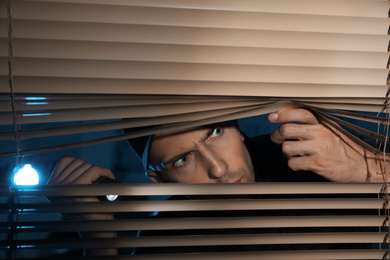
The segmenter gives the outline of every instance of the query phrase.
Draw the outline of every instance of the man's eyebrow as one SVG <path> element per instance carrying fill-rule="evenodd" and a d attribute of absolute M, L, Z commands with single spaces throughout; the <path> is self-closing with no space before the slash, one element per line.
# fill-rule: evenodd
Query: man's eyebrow
<path fill-rule="evenodd" d="M 165 162 L 162 163 L 165 165 L 171 164 L 173 163 L 184 157 L 188 156 L 194 150 L 189 150 L 191 151 L 187 151 L 174 156 L 175 157 L 173 157 Z M 206 141 L 212 134 L 214 130 L 217 125 L 212 125 L 206 128 L 208 128 L 208 129 L 206 133 L 200 140 L 202 142 Z"/>
<path fill-rule="evenodd" d="M 203 142 L 207 140 L 213 133 L 217 125 L 212 125 L 208 127 L 208 130 L 201 140 L 201 142 Z"/>

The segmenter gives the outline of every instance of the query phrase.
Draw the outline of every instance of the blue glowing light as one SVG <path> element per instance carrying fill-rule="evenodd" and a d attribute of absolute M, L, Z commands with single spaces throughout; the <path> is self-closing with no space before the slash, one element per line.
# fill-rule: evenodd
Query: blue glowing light
<path fill-rule="evenodd" d="M 51 115 L 51 113 L 34 113 L 32 114 L 23 114 L 23 117 L 40 116 L 44 116 Z"/>
<path fill-rule="evenodd" d="M 31 101 L 44 100 L 48 99 L 45 97 L 26 97 L 25 99 Z"/>
<path fill-rule="evenodd" d="M 49 103 L 47 102 L 27 102 L 26 105 L 46 105 Z"/>
<path fill-rule="evenodd" d="M 14 172 L 16 172 L 14 176 L 14 183 L 17 185 L 35 185 L 39 183 L 39 176 L 37 171 L 29 164 L 26 164 L 22 167 L 18 167 L 14 169 Z"/>

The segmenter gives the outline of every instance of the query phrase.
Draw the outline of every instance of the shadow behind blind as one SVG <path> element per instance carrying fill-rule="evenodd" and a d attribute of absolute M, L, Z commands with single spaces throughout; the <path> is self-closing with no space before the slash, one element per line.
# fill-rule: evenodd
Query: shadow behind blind
<path fill-rule="evenodd" d="M 6 186 L 1 187 L 2 202 L 1 207 L 1 259 L 77 259 L 82 258 L 99 259 L 100 257 L 86 257 L 82 255 L 82 249 L 119 248 L 120 256 L 106 256 L 106 259 L 321 259 L 388 259 L 388 227 L 387 200 L 384 184 L 373 183 L 357 184 L 329 183 L 256 183 L 254 184 L 103 184 L 89 185 L 43 186 L 22 188 L 14 186 L 11 190 Z M 46 197 L 92 196 L 117 193 L 121 198 L 115 201 L 87 202 L 50 202 Z M 63 217 L 61 213 L 68 217 L 74 213 L 101 213 L 114 212 L 116 220 L 77 220 Z M 77 233 L 115 231 L 119 235 L 114 238 L 81 238 Z"/>

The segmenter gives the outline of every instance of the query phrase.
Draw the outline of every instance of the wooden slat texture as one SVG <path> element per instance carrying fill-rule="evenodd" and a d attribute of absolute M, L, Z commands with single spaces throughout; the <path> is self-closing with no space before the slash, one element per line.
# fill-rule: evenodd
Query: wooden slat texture
<path fill-rule="evenodd" d="M 340 198 L 307 198 L 303 199 L 275 199 L 247 200 L 243 199 L 229 200 L 213 200 L 155 201 L 136 201 L 130 202 L 120 201 L 95 203 L 97 202 L 85 203 L 59 203 L 55 204 L 41 203 L 35 203 L 15 204 L 15 208 L 22 212 L 29 213 L 47 213 L 56 212 L 69 213 L 76 212 L 80 213 L 97 212 L 142 212 L 165 211 L 177 211 L 178 208 L 181 211 L 203 211 L 242 210 L 284 210 L 307 209 L 380 209 L 384 206 L 386 199 L 364 198 L 345 199 Z M 0 205 L 0 211 L 7 211 L 7 205 Z"/>
<path fill-rule="evenodd" d="M 153 184 L 106 184 L 84 185 L 52 185 L 24 186 L 14 187 L 15 194 L 22 196 L 83 196 L 113 194 L 132 196 L 149 196 L 172 195 L 229 195 L 270 194 L 380 194 L 385 186 L 383 183 L 327 183 L 323 182 L 313 183 L 278 183 L 274 182 L 264 183 L 231 184 L 188 184 L 167 183 Z M 10 194 L 8 186 L 0 186 L 0 195 L 5 196 Z"/>
<path fill-rule="evenodd" d="M 313 244 L 330 243 L 334 244 L 343 243 L 381 243 L 385 241 L 386 233 L 382 233 L 368 232 L 364 233 L 354 232 L 350 233 L 345 232 L 341 233 L 323 233 L 319 234 L 307 233 L 292 234 L 288 233 L 280 234 L 251 234 L 223 235 L 167 236 L 127 238 L 103 239 L 63 240 L 23 240 L 15 241 L 15 245 L 23 247 L 46 248 L 59 248 L 63 247 L 68 248 L 89 248 L 136 247 L 170 247 L 193 246 L 207 246 L 214 245 L 218 246 L 233 245 L 259 245 L 282 244 Z"/>

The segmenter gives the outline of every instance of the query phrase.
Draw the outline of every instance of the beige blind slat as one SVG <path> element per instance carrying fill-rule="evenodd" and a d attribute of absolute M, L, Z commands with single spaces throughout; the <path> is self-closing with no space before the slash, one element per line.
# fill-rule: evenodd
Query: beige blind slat
<path fill-rule="evenodd" d="M 205 81 L 261 82 L 278 83 L 327 84 L 366 85 L 382 85 L 387 77 L 389 70 L 383 69 L 320 68 L 310 67 L 282 66 L 244 65 L 212 64 L 169 63 L 157 62 L 141 62 L 127 61 L 129 62 L 100 61 L 41 59 L 38 61 L 25 58 L 19 60 L 15 58 L 14 60 L 17 65 L 14 66 L 15 76 L 29 76 L 40 77 L 44 76 L 53 77 L 71 77 L 94 78 L 166 80 L 179 80 L 198 81 L 201 79 Z M 211 89 L 209 94 L 219 95 Z M 107 72 L 107 66 L 112 70 Z M 0 59 L 0 61 L 5 62 L 5 59 Z M 283 77 L 277 77 L 277 75 L 283 75 Z"/>
<path fill-rule="evenodd" d="M 388 86 L 384 84 L 378 85 L 337 85 L 315 84 L 275 83 L 228 82 L 228 81 L 219 82 L 191 81 L 171 81 L 167 80 L 159 81 L 149 80 L 103 79 L 81 78 L 83 79 L 71 78 L 53 78 L 31 77 L 21 77 L 14 79 L 14 84 L 18 85 L 17 92 L 24 93 L 85 93 L 92 92 L 93 89 L 100 90 L 93 93 L 120 94 L 145 94 L 146 91 L 151 94 L 194 95 L 205 95 L 212 89 L 221 94 L 232 96 L 271 96 L 294 97 L 299 93 L 299 97 L 311 97 L 315 96 L 332 97 L 372 97 L 383 98 L 383 93 L 386 93 Z M 3 76 L 0 79 L 0 88 L 2 93 L 5 93 L 7 86 L 7 78 Z M 53 90 L 53 85 L 59 87 Z M 106 87 L 110 84 L 110 88 Z"/>
<path fill-rule="evenodd" d="M 222 185 L 218 184 L 178 184 L 172 183 L 150 184 L 109 184 L 81 185 L 41 185 L 33 187 L 19 187 L 14 190 L 15 194 L 22 196 L 27 196 L 31 195 L 40 196 L 92 196 L 108 194 L 113 194 L 133 196 L 188 195 L 224 195 L 267 194 L 367 194 L 371 193 L 380 194 L 385 187 L 383 183 L 328 183 L 324 182 L 314 183 L 298 183 L 270 182 L 268 183 L 261 182 L 257 183 L 248 183 L 240 185 L 226 183 Z M 8 187 L 0 187 L 0 195 L 5 196 L 10 194 Z"/>
<path fill-rule="evenodd" d="M 123 96 L 119 98 L 116 96 L 108 97 L 110 96 L 101 96 L 95 99 L 81 98 L 77 99 L 77 97 L 70 102 L 69 99 L 62 99 L 60 94 L 57 99 L 49 99 L 39 100 L 38 96 L 36 101 L 33 97 L 28 97 L 20 100 L 16 100 L 15 105 L 17 111 L 40 110 L 54 110 L 84 108 L 110 107 L 133 106 L 157 105 L 168 104 L 200 103 L 225 102 L 252 102 L 261 103 L 262 99 L 240 98 L 218 97 L 220 98 L 203 96 L 199 97 L 185 97 L 181 96 L 177 97 L 172 96 L 164 98 L 150 98 L 139 96 L 140 97 L 130 96 Z M 2 105 L 0 111 L 11 111 L 9 107 Z M 271 101 L 263 99 L 263 102 L 269 102 Z"/>
<path fill-rule="evenodd" d="M 205 118 L 227 115 L 231 113 L 243 112 L 247 110 L 247 108 L 236 109 L 235 108 L 234 108 L 220 110 L 200 112 L 189 114 L 185 114 L 161 117 L 156 117 L 136 119 L 113 121 L 108 124 L 104 122 L 85 125 L 77 125 L 47 128 L 40 130 L 32 130 L 20 131 L 21 138 L 33 138 L 80 133 L 85 133 L 93 131 L 103 131 L 135 127 L 150 126 L 157 124 L 163 124 L 179 122 L 184 122 L 190 120 L 201 120 Z M 333 111 L 333 114 L 361 120 L 374 123 L 382 123 L 384 119 L 375 117 L 365 116 L 363 119 L 361 115 L 343 112 L 335 113 Z M 13 132 L 0 134 L 0 140 L 11 140 L 16 138 Z M 320 109 L 320 111 L 329 112 L 327 109 Z"/>
<path fill-rule="evenodd" d="M 280 103 L 272 104 L 251 108 L 249 106 L 247 110 L 217 117 L 207 118 L 197 121 L 188 121 L 167 125 L 157 127 L 146 130 L 132 132 L 122 135 L 117 135 L 101 138 L 93 139 L 48 147 L 42 147 L 29 150 L 24 150 L 25 155 L 29 154 L 40 153 L 76 148 L 84 146 L 128 139 L 170 131 L 182 130 L 188 128 L 194 127 L 232 120 L 245 117 L 250 117 L 275 111 L 285 108 L 291 107 L 291 103 L 286 103 L 282 102 Z M 376 153 L 377 150 L 343 129 L 333 122 L 327 122 L 330 120 L 324 115 L 322 115 L 324 121 L 330 124 L 337 128 L 357 143 L 369 151 Z M 12 156 L 16 155 L 15 151 L 1 154 L 0 156 Z M 385 138 L 380 135 L 380 139 Z M 186 119 L 190 120 L 190 118 Z"/>
<path fill-rule="evenodd" d="M 225 64 L 299 66 L 354 68 L 362 68 L 381 69 L 386 67 L 389 56 L 388 52 L 370 52 L 318 50 L 286 49 L 245 47 L 177 45 L 161 44 L 131 43 L 91 42 L 78 41 L 24 40 L 23 41 L 16 39 L 13 45 L 16 51 L 13 57 L 42 58 L 50 58 L 94 60 L 141 61 L 176 62 L 201 63 L 209 64 L 218 63 Z M 6 39 L 0 40 L 0 46 L 6 46 Z M 7 56 L 6 47 L 0 49 L 5 53 L 1 56 Z"/>
<path fill-rule="evenodd" d="M 242 101 L 238 100 L 235 102 L 195 102 L 197 103 L 188 102 L 185 104 L 172 104 L 150 105 L 111 107 L 98 107 L 88 108 L 48 110 L 36 108 L 35 110 L 15 111 L 20 118 L 19 123 L 65 122 L 68 121 L 94 120 L 111 119 L 118 119 L 130 117 L 134 114 L 138 115 L 132 119 L 139 119 L 144 122 L 143 118 L 167 117 L 171 116 L 174 121 L 165 120 L 165 123 L 172 122 L 172 123 L 181 122 L 180 119 L 185 114 L 190 116 L 183 119 L 186 121 L 197 119 L 205 119 L 210 118 L 219 113 L 220 115 L 220 121 L 224 121 L 222 115 L 230 116 L 230 120 L 239 118 L 239 116 L 235 116 L 230 113 L 243 111 L 243 117 L 247 111 L 246 116 L 257 115 L 249 111 L 258 108 L 262 108 L 272 112 L 278 106 L 269 102 L 261 101 Z M 311 104 L 320 109 L 321 107 L 325 111 L 336 107 L 340 107 L 351 110 L 357 110 L 365 108 L 365 111 L 376 111 L 382 108 L 380 105 L 353 104 L 317 103 L 308 102 L 307 104 Z M 0 112 L 0 118 L 5 123 L 12 124 L 12 118 L 8 112 Z M 379 118 L 375 120 L 371 119 L 370 121 L 381 122 L 384 120 Z M 201 116 L 205 111 L 210 111 L 210 114 L 205 113 Z M 354 115 L 358 118 L 358 113 Z"/>
<path fill-rule="evenodd" d="M 388 29 L 388 21 L 384 18 L 360 17 L 349 16 L 346 14 L 339 14 L 342 16 L 328 15 L 314 15 L 279 13 L 276 9 L 273 13 L 262 10 L 245 10 L 241 11 L 233 10 L 218 10 L 179 8 L 176 6 L 161 8 L 152 6 L 147 7 L 115 5 L 108 2 L 104 5 L 57 3 L 33 2 L 14 2 L 13 9 L 16 15 L 14 18 L 19 19 L 59 21 L 98 22 L 104 21 L 106 23 L 129 24 L 170 25 L 224 28 L 238 28 L 276 30 L 349 33 L 382 34 Z M 284 23 L 287 19 L 290 23 Z M 106 15 L 101 16 L 102 12 Z"/>
<path fill-rule="evenodd" d="M 83 125 L 77 125 L 58 127 L 47 128 L 39 130 L 28 130 L 20 132 L 22 138 L 29 138 L 44 137 L 80 133 L 86 133 L 94 131 L 102 131 L 147 126 L 152 126 L 156 124 L 172 124 L 176 122 L 186 122 L 190 120 L 201 120 L 208 118 L 219 117 L 229 115 L 233 113 L 247 112 L 248 108 L 230 108 L 228 109 L 218 110 L 176 115 L 170 116 L 135 119 L 115 121 L 111 121 L 108 125 L 106 122 Z M 16 138 L 12 132 L 7 132 L 0 134 L 0 140 L 11 140 Z"/>
<path fill-rule="evenodd" d="M 206 211 L 237 210 L 281 210 L 304 209 L 379 209 L 383 207 L 385 203 L 385 199 L 370 199 L 366 198 L 350 199 L 341 199 L 343 198 L 329 199 L 314 198 L 312 199 L 287 199 L 239 200 L 215 200 L 199 201 L 195 200 L 187 201 L 136 201 L 131 203 L 123 202 L 82 203 L 40 204 L 33 203 L 25 204 L 15 204 L 19 210 L 29 212 L 61 212 L 65 213 L 78 212 L 141 212 L 166 211 L 176 211 L 178 208 L 181 211 Z M 0 209 L 5 210 L 3 205 Z"/>
<path fill-rule="evenodd" d="M 173 254 L 165 254 L 159 255 L 155 254 L 149 255 L 134 255 L 130 257 L 135 260 L 180 260 L 184 259 L 189 260 L 201 260 L 205 259 L 216 260 L 235 260 L 238 258 L 245 260 L 256 260 L 260 258 L 263 260 L 279 260 L 287 257 L 290 259 L 298 260 L 302 259 L 307 260 L 349 260 L 353 259 L 355 260 L 362 259 L 366 260 L 371 259 L 381 259 L 386 254 L 386 250 L 382 249 L 357 249 L 353 250 L 321 250 L 299 251 L 293 251 L 285 250 L 281 251 L 261 252 L 257 251 L 253 252 L 244 252 L 236 253 L 232 252 L 218 253 L 207 253 L 187 254 L 183 253 Z M 107 256 L 72 256 L 72 260 L 97 259 L 107 259 Z M 129 259 L 129 255 L 125 256 L 109 256 L 110 259 L 121 260 L 125 260 Z"/>
<path fill-rule="evenodd" d="M 167 254 L 159 255 L 141 256 L 137 255 L 133 256 L 133 259 L 138 260 L 180 260 L 184 259 L 191 260 L 201 260 L 205 259 L 216 260 L 235 260 L 238 258 L 244 260 L 255 260 L 259 259 L 266 260 L 277 260 L 286 258 L 291 259 L 298 260 L 302 259 L 307 260 L 327 260 L 355 259 L 353 260 L 362 259 L 380 259 L 387 252 L 384 250 L 335 250 L 331 251 L 325 250 L 295 251 L 291 251 L 263 252 L 253 252 L 235 253 L 231 252 L 221 253 L 211 253 L 189 254 Z M 125 257 L 118 259 L 127 259 Z"/>
<path fill-rule="evenodd" d="M 30 111 L 22 112 L 21 115 L 20 123 L 57 122 L 70 121 L 93 120 L 104 119 L 123 118 L 134 117 L 132 118 L 155 117 L 172 115 L 206 111 L 215 110 L 246 107 L 250 108 L 253 106 L 262 106 L 261 102 L 233 102 L 215 102 L 213 103 L 193 103 L 170 105 L 171 104 L 156 106 L 157 105 L 135 107 L 131 106 L 125 107 L 109 107 L 89 109 L 56 110 Z M 3 122 L 10 124 L 12 123 L 12 119 L 9 115 L 9 113 L 1 113 L 0 116 Z"/>
<path fill-rule="evenodd" d="M 253 30 L 242 30 L 218 28 L 208 28 L 143 25 L 133 25 L 93 23 L 46 22 L 42 21 L 20 20 L 14 20 L 14 38 L 57 40 L 87 41 L 108 42 L 120 42 L 174 44 L 249 47 L 278 48 L 320 50 L 373 51 L 371 52 L 386 51 L 389 38 L 387 34 L 383 35 L 365 35 L 355 34 L 321 33 L 281 31 Z M 14 50 L 16 56 L 18 51 Z M 3 19 L 1 23 L 6 23 Z"/>
<path fill-rule="evenodd" d="M 196 218 L 142 219 L 136 219 L 108 221 L 108 220 L 85 221 L 41 222 L 21 222 L 18 226 L 18 232 L 65 232 L 78 231 L 82 232 L 95 231 L 126 231 L 149 230 L 184 230 L 189 229 L 193 230 L 204 229 L 232 229 L 267 228 L 287 228 L 342 227 L 381 227 L 386 221 L 386 216 L 367 216 L 287 216 L 257 217 L 226 217 Z"/>
<path fill-rule="evenodd" d="M 345 232 L 343 233 L 330 233 L 314 234 L 310 233 L 294 234 L 270 234 L 220 235 L 212 235 L 206 236 L 202 235 L 192 236 L 169 236 L 147 237 L 129 238 L 107 239 L 91 239 L 58 241 L 54 240 L 38 240 L 18 241 L 14 242 L 19 246 L 29 246 L 39 248 L 54 248 L 64 246 L 67 248 L 99 248 L 122 247 L 162 247 L 185 246 L 198 246 L 221 245 L 244 245 L 295 244 L 310 244 L 331 243 L 335 244 L 340 243 L 382 243 L 385 239 L 386 233 L 376 233 L 372 232 L 360 233 L 356 232 L 352 233 Z"/>
<path fill-rule="evenodd" d="M 80 1 L 74 0 L 54 0 L 54 2 L 77 3 L 102 4 L 107 4 L 141 6 L 173 7 L 178 8 L 191 6 L 191 8 L 200 9 L 208 9 L 252 11 L 256 11 L 260 10 L 270 12 L 293 13 L 312 13 L 324 15 L 326 14 L 333 15 L 372 16 L 376 17 L 378 16 L 387 17 L 388 13 L 384 11 L 389 8 L 389 3 L 384 0 L 375 1 L 367 0 L 369 1 L 362 0 L 358 1 L 354 0 L 324 1 L 298 0 L 293 3 L 288 0 L 263 0 L 257 1 L 245 0 L 238 2 L 231 0 L 215 0 L 209 1 L 205 0 L 197 1 L 196 0 L 188 1 L 184 4 L 179 0 L 167 0 L 152 1 L 134 0 L 130 1 L 122 0 L 115 0 L 111 1 L 105 0 L 84 0 Z M 48 1 L 53 2 L 52 0 L 42 0 L 47 2 Z"/>
<path fill-rule="evenodd" d="M 31 97 L 21 98 L 15 101 L 15 108 L 18 113 L 25 111 L 42 110 L 55 110 L 81 108 L 112 107 L 125 106 L 159 105 L 164 104 L 177 104 L 203 102 L 203 103 L 218 102 L 249 102 L 255 102 L 259 104 L 263 103 L 268 103 L 279 100 L 286 100 L 282 98 L 268 99 L 244 97 L 219 97 L 199 96 L 191 98 L 180 96 L 176 97 L 172 96 L 159 99 L 149 98 L 145 98 L 141 96 L 125 96 L 119 97 L 115 95 L 109 96 L 100 96 L 99 99 L 85 98 L 79 98 L 75 94 L 73 101 L 69 103 L 69 99 L 63 99 L 59 94 L 58 99 L 52 99 L 44 97 Z M 370 107 L 378 109 L 382 108 L 386 98 L 368 99 L 370 98 L 361 99 L 347 98 L 329 99 L 324 98 L 320 99 L 314 99 L 295 98 L 293 99 L 285 99 L 314 106 L 319 105 L 339 106 L 341 104 L 353 106 L 360 106 Z M 12 109 L 4 104 L 0 104 L 0 112 L 10 112 Z M 346 113 L 341 111 L 328 110 L 331 114 Z M 361 119 L 365 120 L 368 116 L 364 117 L 360 114 L 354 114 Z M 378 117 L 370 117 L 374 120 L 378 121 Z M 4 94 L 4 100 L 7 99 Z"/>

